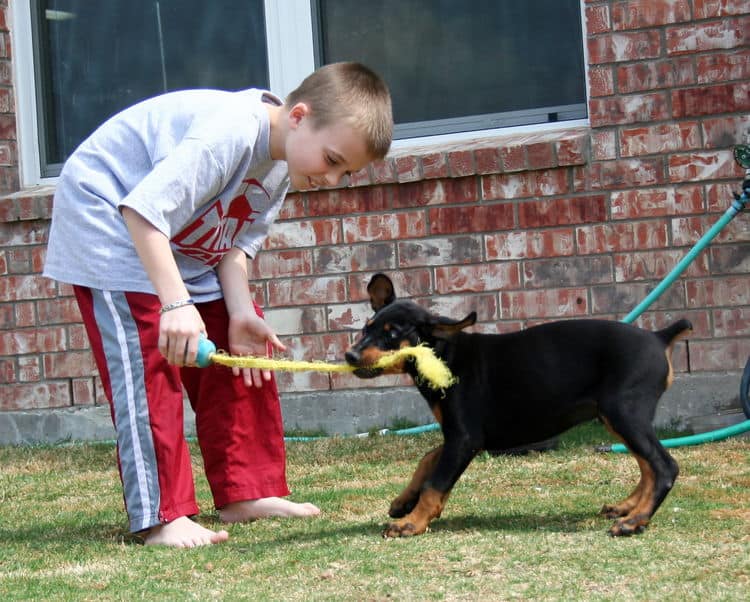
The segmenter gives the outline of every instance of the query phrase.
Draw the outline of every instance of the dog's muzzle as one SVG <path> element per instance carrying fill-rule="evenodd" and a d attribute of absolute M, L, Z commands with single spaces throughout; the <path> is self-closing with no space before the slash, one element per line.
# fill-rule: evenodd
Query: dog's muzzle
<path fill-rule="evenodd" d="M 362 359 L 360 352 L 354 349 L 350 349 L 345 354 L 345 361 L 351 366 L 355 368 L 353 372 L 354 375 L 360 378 L 372 378 L 376 377 L 382 373 L 382 369 L 364 366 L 361 365 Z"/>

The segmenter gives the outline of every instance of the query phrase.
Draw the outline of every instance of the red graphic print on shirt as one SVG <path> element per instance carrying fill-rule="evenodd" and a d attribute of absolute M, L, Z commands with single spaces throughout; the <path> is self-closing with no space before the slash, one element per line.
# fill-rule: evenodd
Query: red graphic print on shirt
<path fill-rule="evenodd" d="M 231 249 L 241 231 L 256 220 L 251 215 L 262 213 L 256 207 L 267 208 L 271 198 L 258 180 L 251 179 L 243 181 L 244 189 L 231 201 L 225 215 L 221 199 L 215 199 L 201 215 L 196 218 L 172 239 L 177 251 L 211 266 L 216 265 L 227 251 Z"/>

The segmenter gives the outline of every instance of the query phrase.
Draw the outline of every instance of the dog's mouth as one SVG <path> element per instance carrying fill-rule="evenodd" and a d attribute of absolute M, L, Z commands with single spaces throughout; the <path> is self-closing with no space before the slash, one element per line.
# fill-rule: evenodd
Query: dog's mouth
<path fill-rule="evenodd" d="M 351 349 L 345 353 L 345 359 L 349 365 L 355 368 L 353 374 L 359 378 L 367 379 L 386 374 L 399 374 L 404 372 L 403 362 L 391 365 L 386 368 L 376 367 L 379 359 L 386 354 L 381 349 L 369 348 L 362 350 Z"/>

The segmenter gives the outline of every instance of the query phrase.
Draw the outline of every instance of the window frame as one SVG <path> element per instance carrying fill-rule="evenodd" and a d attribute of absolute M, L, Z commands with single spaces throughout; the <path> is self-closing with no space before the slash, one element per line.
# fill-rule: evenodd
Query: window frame
<path fill-rule="evenodd" d="M 36 50 L 32 38 L 32 13 L 31 0 L 16 0 L 9 4 L 13 46 L 12 50 L 16 103 L 16 116 L 18 137 L 19 175 L 22 189 L 40 186 L 54 186 L 58 176 L 43 177 L 40 164 L 40 128 L 36 95 L 37 75 L 34 68 Z M 317 6 L 315 0 L 264 0 L 270 88 L 283 97 L 296 87 L 316 66 L 317 49 L 314 39 Z M 489 129 L 435 135 L 430 133 L 431 122 L 402 130 L 400 134 L 410 136 L 394 141 L 391 149 L 403 154 L 411 147 L 474 140 L 505 134 L 533 131 L 550 131 L 590 124 L 588 118 L 517 126 L 510 115 L 504 121 Z M 582 47 L 584 67 L 589 63 L 585 42 Z M 585 22 L 583 0 L 579 0 L 582 28 Z M 586 102 L 588 102 L 588 81 L 585 82 Z M 466 117 L 466 123 L 474 121 L 473 117 Z M 584 68 L 585 79 L 588 80 L 588 70 Z M 564 115 L 565 108 L 561 107 L 559 112 Z"/>

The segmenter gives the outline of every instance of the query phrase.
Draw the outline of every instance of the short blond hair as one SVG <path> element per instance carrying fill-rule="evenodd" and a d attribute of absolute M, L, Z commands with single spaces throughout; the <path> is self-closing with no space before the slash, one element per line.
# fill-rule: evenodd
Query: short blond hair
<path fill-rule="evenodd" d="M 391 146 L 393 127 L 393 119 L 390 93 L 384 81 L 368 67 L 356 62 L 338 62 L 321 67 L 305 78 L 301 84 L 286 97 L 285 104 L 288 109 L 301 102 L 310 106 L 312 123 L 316 129 L 326 127 L 341 121 L 345 121 L 364 134 L 367 151 L 374 159 L 383 159 Z"/>

